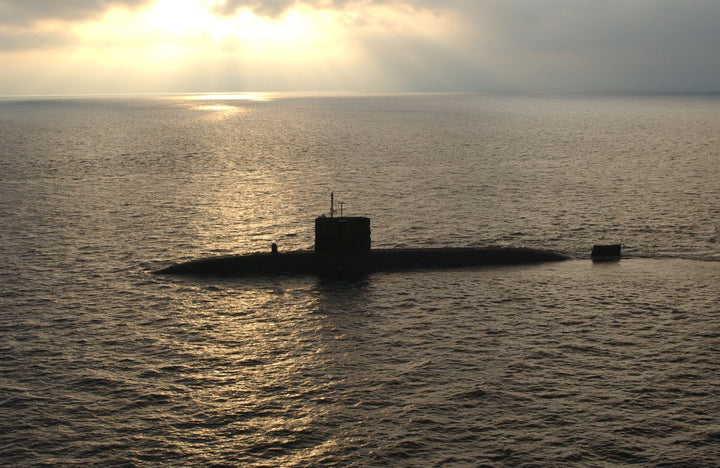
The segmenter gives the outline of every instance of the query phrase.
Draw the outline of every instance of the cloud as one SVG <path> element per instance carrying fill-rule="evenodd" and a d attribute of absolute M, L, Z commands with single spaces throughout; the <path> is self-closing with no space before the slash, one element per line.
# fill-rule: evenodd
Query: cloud
<path fill-rule="evenodd" d="M 63 32 L 54 31 L 50 32 L 24 31 L 0 31 L 0 51 L 16 51 L 39 50 L 56 48 L 75 43 L 77 38 L 74 35 Z"/>
<path fill-rule="evenodd" d="M 382 5 L 393 4 L 411 6 L 415 4 L 421 5 L 432 2 L 408 0 L 226 0 L 216 6 L 215 11 L 219 14 L 231 16 L 241 9 L 247 9 L 260 16 L 272 17 L 276 17 L 280 16 L 288 10 L 295 7 L 305 7 L 313 9 L 342 10 L 351 7 L 356 9 L 376 5 Z"/>
<path fill-rule="evenodd" d="M 211 15 L 205 9 L 204 24 L 191 15 L 185 24 L 164 13 L 160 17 L 167 20 L 162 26 L 176 24 L 176 28 L 154 26 L 148 29 L 141 14 L 131 26 L 111 28 L 103 14 L 118 6 L 138 10 L 143 6 L 157 7 L 156 0 L 0 0 L 0 51 L 8 52 L 5 64 L 20 63 L 22 50 L 46 50 L 49 60 L 64 60 L 81 49 L 96 57 L 98 70 L 124 60 L 132 64 L 154 47 L 159 57 L 178 56 L 178 82 L 202 75 L 212 68 L 220 81 L 226 76 L 241 76 L 224 81 L 223 89 L 251 89 L 260 82 L 265 88 L 306 89 L 311 82 L 314 89 L 461 90 L 599 91 L 604 90 L 720 90 L 720 37 L 718 0 L 345 0 L 228 0 L 216 3 Z M 298 55 L 301 44 L 296 39 L 279 42 L 277 25 L 295 17 L 309 20 L 300 38 L 307 41 L 303 56 Z M 246 18 L 270 31 L 263 37 L 237 37 Z M 107 43 L 111 43 L 122 53 L 105 63 Z M 257 17 L 241 14 L 241 10 L 251 11 Z M 176 6 L 169 2 L 161 2 L 170 10 Z M 122 18 L 134 16 L 124 11 Z"/>
<path fill-rule="evenodd" d="M 540 87 L 572 87 L 576 89 L 685 89 L 689 88 L 720 89 L 720 55 L 716 51 L 716 44 L 720 44 L 720 8 L 715 0 L 688 0 L 681 2 L 669 0 L 606 0 L 602 2 L 569 0 L 542 1 L 511 0 L 503 2 L 479 2 L 467 9 L 468 16 L 484 22 L 485 34 L 493 38 L 492 50 L 497 70 L 505 69 L 509 78 L 525 76 L 523 86 L 531 86 L 533 78 Z"/>
<path fill-rule="evenodd" d="M 295 0 L 226 0 L 224 3 L 220 4 L 215 8 L 215 12 L 219 14 L 230 16 L 234 15 L 238 10 L 244 8 L 248 9 L 254 13 L 261 16 L 277 17 L 297 3 L 299 3 Z M 312 6 L 319 2 L 300 2 L 305 5 Z"/>
<path fill-rule="evenodd" d="M 49 20 L 74 21 L 87 19 L 101 15 L 113 7 L 124 7 L 134 9 L 149 4 L 153 0 L 65 0 L 61 1 L 53 0 L 0 0 L 0 24 L 17 26 L 31 24 L 40 20 Z"/>
<path fill-rule="evenodd" d="M 116 7 L 123 7 L 129 9 L 138 9 L 154 0 L 68 0 L 64 1 L 46 0 L 0 0 L 0 51 L 9 52 L 17 52 L 61 48 L 77 44 L 78 38 L 66 25 L 99 17 Z M 49 26 L 43 22 L 56 23 Z"/>

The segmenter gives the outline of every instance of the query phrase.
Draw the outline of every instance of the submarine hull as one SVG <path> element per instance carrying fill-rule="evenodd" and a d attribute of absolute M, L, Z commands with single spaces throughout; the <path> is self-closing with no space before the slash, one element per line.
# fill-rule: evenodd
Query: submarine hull
<path fill-rule="evenodd" d="M 313 251 L 300 251 L 281 253 L 260 253 L 206 258 L 173 265 L 155 272 L 157 274 L 207 276 L 254 276 L 277 275 L 314 275 L 326 277 L 366 274 L 376 272 L 459 268 L 489 265 L 516 265 L 567 260 L 570 257 L 551 251 L 522 248 L 497 247 L 485 248 L 434 248 L 412 249 L 376 249 L 363 253 L 320 253 Z"/>

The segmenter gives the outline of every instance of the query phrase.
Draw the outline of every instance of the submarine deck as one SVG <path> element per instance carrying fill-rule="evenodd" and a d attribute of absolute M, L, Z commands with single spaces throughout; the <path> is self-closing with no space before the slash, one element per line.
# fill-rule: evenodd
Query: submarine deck
<path fill-rule="evenodd" d="M 567 260 L 571 257 L 553 251 L 525 248 L 503 247 L 487 247 L 483 248 L 424 248 L 402 249 L 374 249 L 367 253 L 339 253 L 325 254 L 312 251 L 295 251 L 279 253 L 259 253 L 198 259 L 170 266 L 154 272 L 158 274 L 208 276 L 306 275 L 333 276 L 364 274 L 377 272 L 458 268 L 491 265 L 516 265 Z"/>

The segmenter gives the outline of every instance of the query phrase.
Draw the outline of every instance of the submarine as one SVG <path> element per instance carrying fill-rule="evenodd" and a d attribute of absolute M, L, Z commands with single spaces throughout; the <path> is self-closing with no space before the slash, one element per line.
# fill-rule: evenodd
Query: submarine
<path fill-rule="evenodd" d="M 164 275 L 220 276 L 314 275 L 327 278 L 363 275 L 378 272 L 442 269 L 502 265 L 517 265 L 568 260 L 569 256 L 547 250 L 513 247 L 476 247 L 371 249 L 370 218 L 355 216 L 334 216 L 334 195 L 331 194 L 330 216 L 322 215 L 315 219 L 315 250 L 279 252 L 276 244 L 272 244 L 270 252 L 202 258 L 169 266 L 152 273 Z"/>

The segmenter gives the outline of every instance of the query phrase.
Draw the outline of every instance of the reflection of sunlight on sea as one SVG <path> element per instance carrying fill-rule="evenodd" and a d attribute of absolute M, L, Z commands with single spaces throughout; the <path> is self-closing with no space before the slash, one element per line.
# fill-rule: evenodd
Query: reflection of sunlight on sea
<path fill-rule="evenodd" d="M 182 96 L 180 99 L 192 101 L 268 101 L 274 98 L 274 93 L 265 93 L 253 92 L 251 93 L 234 93 L 212 94 L 195 94 Z"/>
<path fill-rule="evenodd" d="M 298 452 L 290 450 L 286 456 L 275 459 L 282 464 L 310 456 L 322 456 L 342 444 L 343 434 L 318 433 L 317 429 L 331 425 L 341 411 L 336 395 L 347 392 L 346 368 L 359 368 L 353 330 L 362 329 L 365 315 L 355 315 L 354 310 L 366 302 L 367 283 L 352 286 L 331 282 L 318 283 L 313 277 L 299 278 L 267 279 L 186 283 L 178 280 L 178 294 L 182 299 L 184 315 L 172 317 L 172 328 L 177 330 L 162 346 L 169 351 L 167 358 L 175 360 L 183 375 L 175 375 L 175 384 L 183 382 L 194 403 L 204 408 L 194 419 L 198 423 L 187 427 L 182 437 L 191 441 L 218 427 L 233 436 L 222 449 L 241 446 L 252 447 L 256 450 L 281 446 L 293 447 L 298 441 L 317 438 L 317 442 Z M 169 324 L 164 322 L 158 331 L 167 330 Z M 193 362 L 194 366 L 184 366 L 183 362 Z"/>
<path fill-rule="evenodd" d="M 243 105 L 244 102 L 261 101 L 268 101 L 273 99 L 272 93 L 224 93 L 222 94 L 199 94 L 185 95 L 172 99 L 177 99 L 183 102 L 187 102 L 191 103 L 192 108 L 199 111 L 210 112 L 211 119 L 224 119 L 247 110 Z"/>
<path fill-rule="evenodd" d="M 219 104 L 217 105 L 202 105 L 194 107 L 198 110 L 205 111 L 217 111 L 229 114 L 233 114 L 238 112 L 242 109 L 236 106 L 232 106 Z"/>

